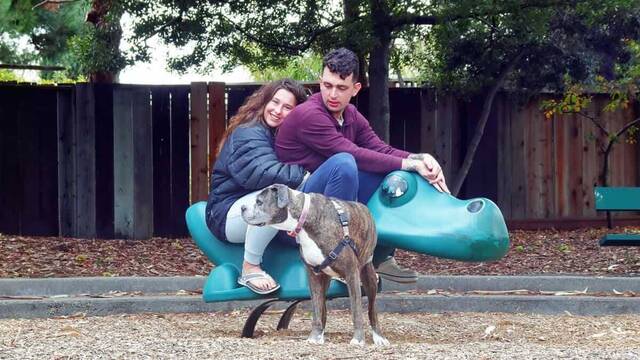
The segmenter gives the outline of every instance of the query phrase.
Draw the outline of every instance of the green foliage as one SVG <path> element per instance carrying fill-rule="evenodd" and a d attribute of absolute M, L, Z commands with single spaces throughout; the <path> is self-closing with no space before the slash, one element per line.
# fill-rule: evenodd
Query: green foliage
<path fill-rule="evenodd" d="M 22 77 L 14 73 L 13 71 L 5 69 L 0 69 L 0 82 L 7 81 L 14 81 L 19 82 L 26 81 Z"/>
<path fill-rule="evenodd" d="M 110 30 L 100 29 L 87 25 L 80 34 L 74 36 L 69 39 L 68 44 L 70 52 L 68 56 L 74 60 L 73 64 L 69 69 L 68 74 L 72 77 L 86 76 L 94 72 L 102 72 L 117 73 L 130 63 L 130 62 L 118 49 L 108 45 L 112 40 L 112 34 Z"/>
<path fill-rule="evenodd" d="M 250 71 L 254 79 L 258 81 L 268 81 L 285 78 L 286 77 L 300 81 L 313 81 L 318 79 L 322 63 L 322 57 L 316 53 L 302 57 L 296 58 L 286 63 L 284 67 L 271 66 L 264 69 L 261 69 L 256 66 L 249 66 Z"/>
<path fill-rule="evenodd" d="M 73 60 L 69 55 L 69 50 L 67 44 L 67 39 L 79 33 L 84 25 L 84 17 L 89 5 L 89 0 L 81 0 L 63 4 L 57 11 L 53 12 L 40 7 L 33 9 L 34 5 L 41 1 L 19 0 L 0 0 L 0 31 L 3 35 L 0 39 L 0 61 L 10 63 L 50 65 L 60 65 L 68 68 L 73 67 Z M 41 78 L 48 79 L 53 77 L 56 72 L 41 72 Z M 22 47 L 20 39 L 27 40 L 29 48 Z"/>
<path fill-rule="evenodd" d="M 521 2 L 509 1 L 492 3 L 484 2 L 475 9 L 468 7 L 469 11 L 489 10 L 486 15 L 435 26 L 427 42 L 430 48 L 427 66 L 422 67 L 426 81 L 442 89 L 464 93 L 480 93 L 494 83 L 504 69 L 521 54 L 520 58 L 506 80 L 506 88 L 522 91 L 524 95 L 534 94 L 542 90 L 564 90 L 565 77 L 584 84 L 594 84 L 596 75 L 600 74 L 610 79 L 617 64 L 625 64 L 629 59 L 629 49 L 625 46 L 624 39 L 638 39 L 640 35 L 640 3 L 629 1 L 588 1 L 580 1 L 577 7 L 569 2 L 551 7 L 529 7 L 516 12 L 503 12 L 511 7 L 518 7 Z"/>
<path fill-rule="evenodd" d="M 595 76 L 595 84 L 591 88 L 596 91 L 609 94 L 609 102 L 600 109 L 596 109 L 596 115 L 592 115 L 587 112 L 587 108 L 591 103 L 591 97 L 583 84 L 572 82 L 571 78 L 567 78 L 566 91 L 561 99 L 553 99 L 542 102 L 541 107 L 547 119 L 552 119 L 554 115 L 575 114 L 592 122 L 599 131 L 599 136 L 590 133 L 587 139 L 595 141 L 601 139 L 604 144 L 599 150 L 604 157 L 603 167 L 600 177 L 601 184 L 606 187 L 609 170 L 608 158 L 614 145 L 624 139 L 626 143 L 633 144 L 638 143 L 640 117 L 628 122 L 618 129 L 611 129 L 611 126 L 605 123 L 605 118 L 601 115 L 606 112 L 612 112 L 628 108 L 632 101 L 636 101 L 640 88 L 640 47 L 638 41 L 627 39 L 623 39 L 629 56 L 626 62 L 616 65 L 613 80 L 609 80 L 603 76 L 599 75 Z"/>

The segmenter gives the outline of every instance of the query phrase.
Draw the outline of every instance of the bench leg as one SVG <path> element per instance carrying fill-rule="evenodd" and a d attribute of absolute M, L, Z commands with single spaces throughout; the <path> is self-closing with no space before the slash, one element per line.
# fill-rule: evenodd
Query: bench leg
<path fill-rule="evenodd" d="M 281 301 L 277 299 L 272 299 L 267 301 L 266 301 L 254 308 L 247 319 L 243 328 L 242 332 L 241 337 L 248 338 L 253 338 L 255 328 L 258 320 L 265 311 L 275 302 Z"/>
<path fill-rule="evenodd" d="M 303 301 L 305 301 L 305 299 L 301 299 L 293 302 L 285 311 L 281 317 L 277 326 L 277 330 L 281 330 L 288 329 L 289 324 L 296 309 L 298 304 Z"/>

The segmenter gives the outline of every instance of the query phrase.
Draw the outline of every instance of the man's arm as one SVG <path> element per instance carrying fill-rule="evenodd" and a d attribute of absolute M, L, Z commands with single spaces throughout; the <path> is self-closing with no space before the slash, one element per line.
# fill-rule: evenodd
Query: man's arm
<path fill-rule="evenodd" d="M 359 169 L 366 171 L 381 173 L 387 173 L 392 171 L 401 169 L 402 163 L 402 158 L 394 155 L 382 153 L 363 147 L 359 146 L 337 131 L 333 122 L 330 118 L 326 118 L 324 114 L 308 114 L 305 122 L 298 130 L 297 135 L 297 139 L 314 151 L 327 158 L 337 153 L 344 152 L 351 154 L 356 160 Z"/>
<path fill-rule="evenodd" d="M 444 175 L 438 162 L 429 154 L 412 154 L 402 150 L 396 149 L 385 143 L 374 132 L 369 123 L 360 113 L 356 111 L 356 122 L 354 125 L 358 127 L 357 132 L 357 143 L 371 150 L 395 156 L 402 158 L 402 170 L 418 172 L 424 178 L 436 187 L 439 191 L 443 192 L 450 193 L 445 181 Z"/>
<path fill-rule="evenodd" d="M 377 152 L 396 156 L 404 159 L 408 157 L 410 153 L 393 147 L 387 144 L 379 138 L 375 132 L 374 132 L 366 118 L 356 110 L 355 112 L 356 118 L 354 125 L 357 127 L 356 144 L 360 146 Z"/>

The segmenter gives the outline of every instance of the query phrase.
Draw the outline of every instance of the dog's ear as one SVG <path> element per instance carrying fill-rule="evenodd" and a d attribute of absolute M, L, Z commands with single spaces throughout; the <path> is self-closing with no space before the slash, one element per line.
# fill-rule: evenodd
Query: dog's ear
<path fill-rule="evenodd" d="M 283 185 L 277 184 L 272 187 L 272 190 L 276 192 L 276 204 L 278 208 L 284 208 L 288 206 L 289 202 L 289 189 L 288 187 Z"/>

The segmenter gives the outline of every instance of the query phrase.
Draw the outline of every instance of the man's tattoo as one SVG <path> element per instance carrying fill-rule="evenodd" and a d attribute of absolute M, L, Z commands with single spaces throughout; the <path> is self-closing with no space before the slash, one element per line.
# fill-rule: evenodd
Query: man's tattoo
<path fill-rule="evenodd" d="M 410 159 L 419 160 L 424 160 L 424 155 L 422 154 L 411 154 L 407 157 Z"/>
<path fill-rule="evenodd" d="M 407 170 L 410 171 L 416 171 L 417 167 L 417 163 L 416 163 L 412 161 L 408 163 Z"/>

